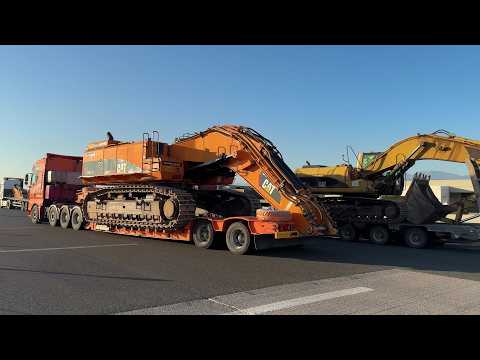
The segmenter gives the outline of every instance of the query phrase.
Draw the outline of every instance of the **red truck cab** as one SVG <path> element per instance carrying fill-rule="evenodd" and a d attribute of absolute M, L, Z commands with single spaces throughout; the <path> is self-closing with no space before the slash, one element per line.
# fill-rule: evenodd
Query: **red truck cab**
<path fill-rule="evenodd" d="M 40 220 L 45 217 L 45 209 L 52 203 L 74 203 L 76 192 L 82 188 L 80 177 L 82 169 L 82 157 L 61 155 L 47 153 L 44 157 L 34 163 L 32 170 L 32 178 L 29 192 L 27 212 L 32 218 Z"/>

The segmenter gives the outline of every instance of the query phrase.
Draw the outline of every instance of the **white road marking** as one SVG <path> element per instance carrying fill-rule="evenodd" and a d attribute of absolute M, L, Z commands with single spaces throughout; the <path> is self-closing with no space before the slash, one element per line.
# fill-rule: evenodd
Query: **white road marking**
<path fill-rule="evenodd" d="M 226 315 L 253 315 L 266 313 L 303 305 L 314 303 L 326 300 L 340 297 L 353 295 L 361 293 L 373 291 L 373 289 L 365 287 L 358 287 L 324 293 L 315 295 L 302 297 L 273 303 L 249 308 L 243 309 L 236 311 L 223 314 Z"/>
<path fill-rule="evenodd" d="M 207 300 L 217 304 L 221 305 L 225 307 L 228 307 L 236 311 L 240 312 L 243 310 L 237 307 L 226 303 L 213 299 L 215 298 L 208 298 Z"/>
<path fill-rule="evenodd" d="M 43 251 L 64 250 L 80 249 L 91 248 L 109 247 L 128 246 L 138 246 L 138 244 L 130 243 L 128 244 L 121 244 L 101 245 L 83 246 L 69 247 L 47 248 L 28 249 L 8 250 L 0 250 L 0 253 L 9 253 L 22 252 Z"/>

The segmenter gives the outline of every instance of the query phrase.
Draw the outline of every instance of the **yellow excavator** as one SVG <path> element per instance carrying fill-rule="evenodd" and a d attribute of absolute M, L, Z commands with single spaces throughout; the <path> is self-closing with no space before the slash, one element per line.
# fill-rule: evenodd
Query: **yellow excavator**
<path fill-rule="evenodd" d="M 345 236 L 357 236 L 358 231 L 353 230 L 376 224 L 392 224 L 406 222 L 417 224 L 436 221 L 444 218 L 449 213 L 457 211 L 457 222 L 461 219 L 463 209 L 459 206 L 445 206 L 438 201 L 429 186 L 428 179 L 423 176 L 415 176 L 405 197 L 400 197 L 404 189 L 405 173 L 419 160 L 439 160 L 466 164 L 474 189 L 477 204 L 480 209 L 480 187 L 479 183 L 480 173 L 480 141 L 457 136 L 445 130 L 439 130 L 429 134 L 419 134 L 399 141 L 383 152 L 374 152 L 355 154 L 356 167 L 349 163 L 333 166 L 314 165 L 308 164 L 295 170 L 296 175 L 315 193 L 319 196 L 319 200 L 328 208 L 339 229 L 347 229 Z"/>

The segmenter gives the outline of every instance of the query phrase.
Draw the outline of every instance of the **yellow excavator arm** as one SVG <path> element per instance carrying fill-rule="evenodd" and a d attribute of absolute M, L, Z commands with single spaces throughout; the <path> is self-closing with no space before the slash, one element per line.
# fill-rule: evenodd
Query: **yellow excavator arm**
<path fill-rule="evenodd" d="M 367 173 L 374 174 L 396 169 L 406 163 L 418 160 L 437 160 L 461 163 L 464 163 L 472 159 L 478 163 L 480 158 L 480 142 L 451 134 L 442 131 L 438 131 L 431 134 L 420 134 L 403 140 L 396 143 L 376 158 L 363 170 Z"/>
<path fill-rule="evenodd" d="M 377 155 L 366 165 L 361 157 L 358 162 L 356 167 L 349 165 L 340 165 L 331 167 L 313 166 L 306 166 L 302 168 L 296 169 L 296 174 L 313 188 L 315 192 L 329 194 L 357 194 L 380 195 L 400 195 L 403 189 L 403 178 L 406 171 L 415 164 L 416 160 L 436 160 L 463 163 L 467 165 L 476 193 L 480 193 L 478 186 L 478 166 L 480 162 L 480 141 L 456 136 L 441 129 L 431 134 L 419 134 L 397 142 L 384 152 Z"/>

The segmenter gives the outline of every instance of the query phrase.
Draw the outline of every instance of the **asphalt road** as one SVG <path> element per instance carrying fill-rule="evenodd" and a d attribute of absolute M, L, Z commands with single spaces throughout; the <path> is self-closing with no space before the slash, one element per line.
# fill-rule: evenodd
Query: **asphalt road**
<path fill-rule="evenodd" d="M 51 227 L 47 224 L 35 225 L 20 211 L 0 209 L 0 314 L 113 314 L 219 298 L 233 294 L 253 294 L 259 289 L 294 286 L 299 283 L 310 284 L 338 279 L 352 279 L 363 274 L 384 274 L 386 270 L 397 269 L 439 275 L 431 280 L 442 284 L 444 277 L 468 280 L 468 287 L 475 286 L 480 279 L 480 246 L 450 245 L 439 248 L 417 250 L 395 245 L 381 246 L 365 243 L 352 243 L 326 238 L 312 239 L 311 243 L 301 248 L 274 249 L 243 256 L 232 255 L 225 249 L 201 250 L 188 243 L 137 238 L 87 231 L 65 230 Z M 355 282 L 353 289 L 364 288 L 361 283 Z M 399 280 L 398 286 L 411 286 Z M 356 296 L 372 296 L 367 293 Z"/>

